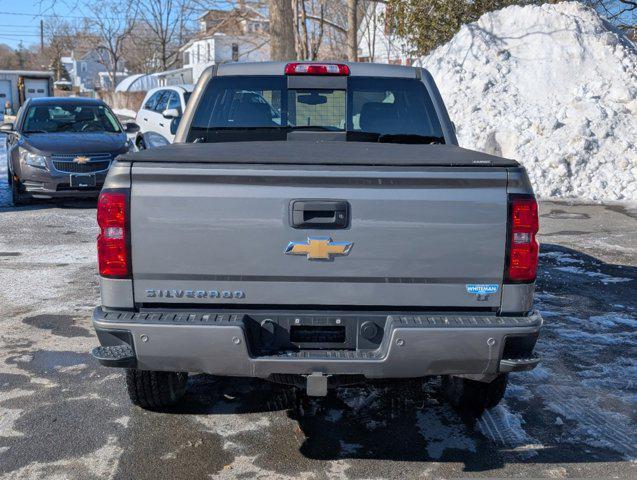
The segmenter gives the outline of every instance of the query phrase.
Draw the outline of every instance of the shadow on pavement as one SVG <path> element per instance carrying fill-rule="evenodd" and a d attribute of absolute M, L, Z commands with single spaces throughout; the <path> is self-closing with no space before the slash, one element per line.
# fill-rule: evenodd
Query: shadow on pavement
<path fill-rule="evenodd" d="M 304 437 L 299 450 L 304 457 L 314 460 L 369 459 L 414 462 L 462 462 L 465 470 L 476 472 L 500 468 L 506 463 L 532 464 L 622 462 L 637 455 L 635 396 L 637 387 L 624 377 L 636 367 L 637 341 L 635 334 L 637 303 L 634 293 L 637 268 L 623 265 L 610 265 L 575 250 L 543 243 L 536 306 L 544 315 L 545 325 L 537 350 L 545 360 L 536 371 L 511 375 L 507 396 L 502 403 L 479 418 L 463 418 L 447 405 L 438 391 L 438 380 L 379 382 L 337 389 L 324 398 L 308 398 L 300 390 L 259 380 L 198 375 L 191 377 L 187 400 L 171 414 L 230 415 L 285 411 L 290 419 L 296 421 Z"/>

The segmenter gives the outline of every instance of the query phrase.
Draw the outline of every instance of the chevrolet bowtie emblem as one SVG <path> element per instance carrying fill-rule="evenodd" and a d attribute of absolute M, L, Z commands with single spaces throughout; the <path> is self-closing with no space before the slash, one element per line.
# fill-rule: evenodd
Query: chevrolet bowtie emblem
<path fill-rule="evenodd" d="M 74 163 L 80 164 L 84 164 L 89 162 L 90 160 L 90 158 L 85 156 L 78 156 L 73 159 Z"/>
<path fill-rule="evenodd" d="M 353 242 L 333 242 L 331 238 L 327 237 L 309 237 L 306 242 L 290 242 L 284 252 L 289 255 L 306 255 L 307 260 L 331 260 L 332 256 L 341 255 L 348 255 L 353 245 Z"/>

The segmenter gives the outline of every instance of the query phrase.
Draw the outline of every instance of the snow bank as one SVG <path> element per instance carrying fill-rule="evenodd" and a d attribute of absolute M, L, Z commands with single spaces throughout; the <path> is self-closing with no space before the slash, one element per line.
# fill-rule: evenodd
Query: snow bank
<path fill-rule="evenodd" d="M 7 174 L 7 165 L 5 143 L 5 135 L 0 133 L 0 208 L 11 204 L 11 195 L 10 190 L 8 185 Z"/>
<path fill-rule="evenodd" d="M 637 201 L 637 48 L 592 10 L 574 2 L 537 6 L 511 7 L 482 16 L 477 22 L 463 26 L 451 41 L 432 52 L 422 63 L 434 76 L 457 128 L 459 142 L 462 146 L 517 159 L 526 166 L 537 193 L 544 197 L 576 197 L 600 201 L 615 200 Z"/>

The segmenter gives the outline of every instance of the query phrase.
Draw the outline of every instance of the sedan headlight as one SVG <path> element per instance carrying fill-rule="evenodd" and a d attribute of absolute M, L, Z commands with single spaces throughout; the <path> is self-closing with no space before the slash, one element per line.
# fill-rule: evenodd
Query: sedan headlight
<path fill-rule="evenodd" d="M 46 158 L 42 155 L 36 154 L 24 149 L 20 148 L 20 157 L 27 165 L 38 168 L 46 168 Z"/>

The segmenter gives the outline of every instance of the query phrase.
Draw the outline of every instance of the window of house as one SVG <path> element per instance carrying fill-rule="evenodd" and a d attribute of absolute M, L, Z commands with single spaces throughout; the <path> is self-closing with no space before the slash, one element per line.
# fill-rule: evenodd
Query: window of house
<path fill-rule="evenodd" d="M 212 60 L 211 55 L 211 47 L 210 43 L 207 43 L 207 60 L 208 62 Z"/>
<path fill-rule="evenodd" d="M 238 61 L 239 59 L 239 46 L 237 43 L 233 43 L 232 46 L 232 60 L 234 61 Z"/>
<path fill-rule="evenodd" d="M 184 53 L 184 57 L 183 59 L 184 65 L 189 65 L 190 63 L 190 56 L 189 51 L 185 51 Z"/>

